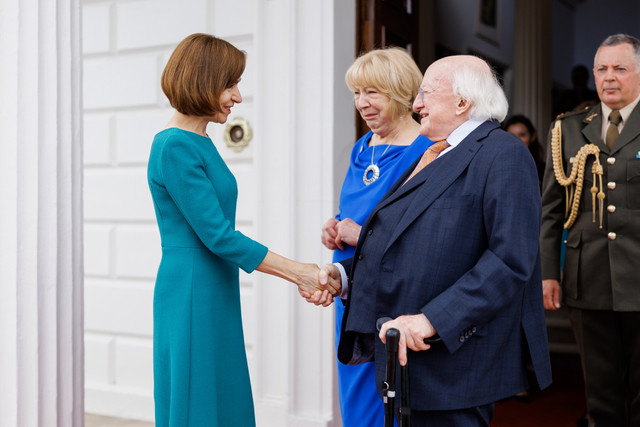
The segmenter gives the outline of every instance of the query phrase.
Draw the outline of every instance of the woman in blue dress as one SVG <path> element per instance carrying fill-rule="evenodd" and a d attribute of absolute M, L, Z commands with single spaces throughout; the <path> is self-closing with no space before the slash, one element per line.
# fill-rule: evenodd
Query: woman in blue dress
<path fill-rule="evenodd" d="M 156 135 L 152 145 L 148 167 L 148 180 L 162 242 L 162 256 L 154 290 L 154 379 L 155 421 L 157 427 L 252 427 L 256 424 L 242 328 L 239 286 L 239 267 L 248 273 L 256 270 L 281 277 L 297 284 L 300 293 L 313 294 L 318 280 L 318 266 L 311 264 L 300 264 L 269 251 L 266 247 L 235 230 L 237 182 L 206 133 L 208 122 L 225 123 L 234 105 L 243 101 L 237 85 L 245 68 L 245 54 L 227 42 L 206 34 L 193 34 L 181 42 L 170 57 L 162 76 L 162 89 L 176 111 L 166 128 Z"/>
<path fill-rule="evenodd" d="M 348 258 L 353 255 L 362 224 L 372 210 L 400 175 L 420 157 L 432 142 L 419 134 L 419 125 L 412 117 L 412 104 L 422 80 L 422 74 L 412 58 L 405 50 L 398 48 L 389 48 L 371 51 L 358 58 L 346 72 L 346 83 L 354 95 L 355 106 L 371 131 L 359 139 L 352 150 L 350 163 L 340 195 L 339 214 L 327 221 L 322 228 L 322 243 L 328 248 L 334 250 L 334 262 Z M 374 362 L 350 366 L 338 362 L 338 372 L 340 407 L 344 427 L 379 426 L 384 425 L 384 407 L 376 389 Z M 342 300 L 337 298 L 335 302 L 336 323 L 336 349 L 340 338 L 340 328 L 344 311 Z"/>

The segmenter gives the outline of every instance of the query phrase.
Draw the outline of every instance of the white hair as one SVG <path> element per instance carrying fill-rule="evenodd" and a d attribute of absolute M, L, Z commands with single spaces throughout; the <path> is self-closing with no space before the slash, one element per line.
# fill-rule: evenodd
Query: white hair
<path fill-rule="evenodd" d="M 505 119 L 508 111 L 508 102 L 504 92 L 493 70 L 483 61 L 487 67 L 465 66 L 454 66 L 450 75 L 450 80 L 452 85 L 453 93 L 470 103 L 471 107 L 469 111 L 469 119 L 482 120 L 494 119 L 501 122 Z"/>

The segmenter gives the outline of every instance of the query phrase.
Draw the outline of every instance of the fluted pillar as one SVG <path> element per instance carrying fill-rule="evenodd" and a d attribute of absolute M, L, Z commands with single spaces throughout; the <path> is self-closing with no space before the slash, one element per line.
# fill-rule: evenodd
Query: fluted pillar
<path fill-rule="evenodd" d="M 82 163 L 80 9 L 79 0 L 40 1 L 36 0 L 0 0 L 0 176 L 0 426 L 49 426 L 83 426 L 83 350 L 82 191 Z"/>
<path fill-rule="evenodd" d="M 551 0 L 517 0 L 515 4 L 515 10 L 514 31 L 515 35 L 513 89 L 513 100 L 510 110 L 510 114 L 523 114 L 531 119 L 538 131 L 539 140 L 544 141 L 551 120 L 552 108 L 551 96 L 552 78 L 551 50 L 552 46 Z"/>

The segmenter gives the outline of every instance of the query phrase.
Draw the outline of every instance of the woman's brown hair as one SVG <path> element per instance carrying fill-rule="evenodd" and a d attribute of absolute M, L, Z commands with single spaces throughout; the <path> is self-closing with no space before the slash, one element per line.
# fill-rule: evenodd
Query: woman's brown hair
<path fill-rule="evenodd" d="M 197 116 L 209 116 L 222 111 L 219 101 L 221 95 L 224 90 L 239 81 L 245 67 L 246 61 L 245 53 L 241 51 L 226 41 L 207 34 L 197 33 L 189 36 L 179 43 L 170 57 L 161 77 L 161 86 L 172 107 L 182 114 Z"/>

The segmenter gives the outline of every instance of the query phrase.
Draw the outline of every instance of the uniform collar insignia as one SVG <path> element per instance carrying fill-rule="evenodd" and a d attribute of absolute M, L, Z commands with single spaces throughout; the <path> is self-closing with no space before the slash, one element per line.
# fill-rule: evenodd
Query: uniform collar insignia
<path fill-rule="evenodd" d="M 584 119 L 589 122 L 591 122 L 593 119 L 594 118 L 599 114 L 596 113 L 594 113 L 590 115 Z"/>

